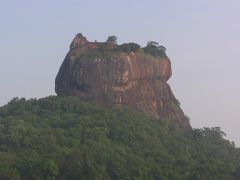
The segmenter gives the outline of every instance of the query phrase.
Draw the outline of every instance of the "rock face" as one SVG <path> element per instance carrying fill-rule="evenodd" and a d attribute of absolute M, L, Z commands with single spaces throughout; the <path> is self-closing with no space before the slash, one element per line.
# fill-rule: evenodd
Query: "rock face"
<path fill-rule="evenodd" d="M 64 61 L 61 66 L 56 78 L 55 85 L 55 90 L 58 96 L 78 96 L 87 101 L 97 103 L 106 107 L 119 106 L 127 106 L 136 110 L 150 114 L 158 118 L 169 120 L 175 123 L 178 128 L 182 130 L 191 130 L 191 127 L 186 117 L 180 107 L 177 100 L 174 96 L 169 85 L 168 86 L 167 81 L 172 75 L 170 59 L 167 57 L 157 58 L 145 53 L 140 50 L 136 52 L 131 52 L 127 53 L 113 51 L 118 45 L 111 43 L 88 42 L 86 38 L 79 33 L 73 40 L 70 46 L 70 50 L 66 56 Z M 103 46 L 108 49 L 107 53 L 100 50 Z"/>

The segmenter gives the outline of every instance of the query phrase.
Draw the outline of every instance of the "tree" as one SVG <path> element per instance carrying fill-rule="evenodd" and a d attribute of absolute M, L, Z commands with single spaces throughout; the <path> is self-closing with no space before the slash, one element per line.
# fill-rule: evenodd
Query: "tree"
<path fill-rule="evenodd" d="M 144 48 L 143 49 L 145 53 L 148 53 L 154 56 L 165 57 L 166 57 L 166 53 L 164 52 L 166 52 L 166 48 L 163 46 L 158 46 L 160 45 L 156 42 L 154 41 L 150 41 L 146 44 L 148 45 Z"/>
<path fill-rule="evenodd" d="M 117 44 L 117 36 L 116 36 L 112 35 L 114 36 L 109 36 L 107 40 L 108 43 L 112 43 Z"/>
<path fill-rule="evenodd" d="M 0 180 L 40 180 L 45 179 L 50 180 L 59 179 L 64 180 L 68 179 L 72 180 L 79 179 L 93 180 L 128 179 L 148 179 L 152 180 L 163 179 L 184 179 L 188 180 L 192 179 L 196 180 L 209 179 L 231 180 L 240 179 L 240 149 L 234 147 L 234 145 L 224 138 L 225 134 L 219 127 L 196 129 L 189 132 L 181 132 L 176 129 L 171 122 L 164 119 L 153 119 L 153 117 L 138 113 L 126 108 L 120 108 L 106 109 L 102 107 L 82 101 L 77 97 L 68 97 L 53 96 L 45 98 L 28 100 L 15 99 L 5 106 L 0 107 Z"/>
<path fill-rule="evenodd" d="M 159 50 L 166 52 L 166 48 L 164 46 L 160 45 L 159 47 L 158 45 Z"/>
<path fill-rule="evenodd" d="M 132 51 L 133 52 L 135 52 L 140 49 L 140 45 L 139 45 L 135 43 L 125 43 L 121 45 L 120 44 L 119 48 L 121 51 L 126 52 L 128 53 Z"/>
<path fill-rule="evenodd" d="M 156 48 L 159 44 L 157 42 L 153 41 L 148 41 L 147 44 L 147 46 L 156 46 Z"/>
<path fill-rule="evenodd" d="M 7 167 L 5 167 L 1 165 L 0 168 L 0 173 L 1 175 L 0 180 L 21 180 L 20 174 L 19 173 L 16 169 Z"/>

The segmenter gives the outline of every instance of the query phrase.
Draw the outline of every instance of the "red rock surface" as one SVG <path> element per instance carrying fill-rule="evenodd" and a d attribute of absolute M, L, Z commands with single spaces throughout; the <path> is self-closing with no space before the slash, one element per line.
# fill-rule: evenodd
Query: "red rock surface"
<path fill-rule="evenodd" d="M 103 43 L 92 42 L 88 42 L 87 39 L 80 34 L 78 34 L 71 43 L 70 50 L 66 56 L 64 61 L 61 66 L 55 81 L 55 90 L 58 96 L 78 96 L 87 101 L 97 103 L 106 107 L 119 106 L 127 106 L 135 110 L 147 113 L 161 119 L 169 120 L 175 123 L 177 127 L 183 130 L 191 130 L 191 127 L 189 123 L 172 92 L 170 87 L 167 83 L 167 81 L 172 75 L 170 58 L 157 58 L 139 51 L 138 52 L 124 53 L 116 53 L 113 51 L 110 55 L 104 56 L 105 55 L 97 56 L 94 54 Z M 110 50 L 115 48 L 117 45 L 110 43 L 106 44 Z"/>

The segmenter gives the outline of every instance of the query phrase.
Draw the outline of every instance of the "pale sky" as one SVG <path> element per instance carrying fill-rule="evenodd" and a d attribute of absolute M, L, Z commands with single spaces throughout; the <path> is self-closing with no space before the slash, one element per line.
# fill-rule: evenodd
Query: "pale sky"
<path fill-rule="evenodd" d="M 172 61 L 173 75 L 169 82 L 176 97 L 180 100 L 182 109 L 190 118 L 190 122 L 194 128 L 220 126 L 230 140 L 240 146 L 240 112 L 239 108 L 240 96 L 240 0 L 144 0 L 140 1 L 134 0 L 90 0 L 86 1 L 74 0 L 0 0 L 0 21 L 1 25 L 0 42 L 0 106 L 5 104 L 14 97 L 39 98 L 55 94 L 54 89 L 54 80 L 60 66 L 69 48 L 70 42 L 79 31 L 91 41 L 105 41 L 109 35 L 117 35 L 119 43 L 130 42 L 135 42 L 145 46 L 148 40 L 155 40 L 167 48 L 167 54 Z"/>

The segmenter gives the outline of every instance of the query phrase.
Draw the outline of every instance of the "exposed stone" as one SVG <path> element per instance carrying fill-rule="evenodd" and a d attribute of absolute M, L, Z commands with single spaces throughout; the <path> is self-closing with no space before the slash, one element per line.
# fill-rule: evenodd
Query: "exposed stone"
<path fill-rule="evenodd" d="M 171 60 L 167 57 L 157 58 L 139 51 L 130 53 L 116 52 L 113 50 L 118 46 L 115 44 L 109 43 L 88 42 L 86 38 L 80 34 L 78 34 L 71 43 L 70 50 L 66 56 L 64 61 L 61 66 L 56 78 L 55 87 L 57 95 L 62 96 L 78 96 L 87 101 L 100 104 L 106 107 L 119 106 L 127 106 L 136 110 L 150 114 L 158 118 L 173 121 L 177 127 L 183 130 L 190 130 L 191 127 L 172 92 L 170 87 L 167 83 L 167 80 L 172 76 L 171 65 Z M 101 54 L 99 56 L 95 55 L 103 44 L 108 48 L 111 53 L 107 55 Z"/>

